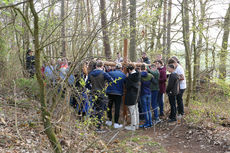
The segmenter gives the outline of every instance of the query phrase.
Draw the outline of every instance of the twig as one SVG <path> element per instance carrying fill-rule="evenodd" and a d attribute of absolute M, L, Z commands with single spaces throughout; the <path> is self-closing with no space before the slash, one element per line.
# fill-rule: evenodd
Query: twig
<path fill-rule="evenodd" d="M 166 138 L 173 133 L 178 126 L 178 124 L 176 124 L 176 126 L 165 136 L 163 137 Z"/>
<path fill-rule="evenodd" d="M 111 138 L 107 144 L 107 145 L 111 144 L 109 143 L 112 142 L 114 138 L 118 135 L 120 131 L 116 131 L 118 132 Z"/>

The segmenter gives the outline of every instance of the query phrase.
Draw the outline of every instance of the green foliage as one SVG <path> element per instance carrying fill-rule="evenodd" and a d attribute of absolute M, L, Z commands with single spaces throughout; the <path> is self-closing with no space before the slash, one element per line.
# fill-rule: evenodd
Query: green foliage
<path fill-rule="evenodd" d="M 16 0 L 2 0 L 2 2 L 6 5 L 8 5 L 14 2 Z"/>
<path fill-rule="evenodd" d="M 226 80 L 216 78 L 214 81 L 215 81 L 215 82 L 218 86 L 217 90 L 221 91 L 224 95 L 224 96 L 228 96 L 226 97 L 230 98 L 230 81 L 224 81 Z"/>
<path fill-rule="evenodd" d="M 24 91 L 26 95 L 30 97 L 31 96 L 38 96 L 39 94 L 39 86 L 36 80 L 36 78 L 19 78 L 21 79 L 17 79 L 16 82 L 17 88 L 23 91 L 23 93 Z"/>

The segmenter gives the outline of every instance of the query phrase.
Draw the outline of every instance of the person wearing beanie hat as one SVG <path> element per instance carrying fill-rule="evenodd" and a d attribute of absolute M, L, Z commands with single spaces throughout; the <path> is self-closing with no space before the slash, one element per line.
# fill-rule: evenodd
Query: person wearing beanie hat
<path fill-rule="evenodd" d="M 114 128 L 121 128 L 124 126 L 121 124 L 119 124 L 120 104 L 121 106 L 123 92 L 124 82 L 126 75 L 121 71 L 122 67 L 122 65 L 121 63 L 117 63 L 116 65 L 116 69 L 114 71 L 110 71 L 108 74 L 115 80 L 112 84 L 108 86 L 106 92 L 108 96 L 109 100 L 108 107 L 107 115 L 109 120 L 105 122 L 109 126 L 113 125 L 112 124 L 112 108 L 114 103 L 115 105 L 115 113 L 114 124 Z"/>

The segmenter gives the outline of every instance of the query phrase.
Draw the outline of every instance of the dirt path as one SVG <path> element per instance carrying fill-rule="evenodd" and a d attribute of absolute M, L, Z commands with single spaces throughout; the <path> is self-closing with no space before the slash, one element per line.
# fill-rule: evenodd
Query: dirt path
<path fill-rule="evenodd" d="M 175 125 L 170 125 L 166 122 L 162 122 L 162 123 L 157 125 L 155 128 L 155 133 L 153 127 L 148 129 L 140 129 L 134 132 L 132 132 L 124 130 L 120 131 L 120 133 L 114 141 L 117 143 L 116 141 L 121 141 L 125 139 L 129 142 L 129 138 L 132 142 L 133 138 L 136 142 L 139 136 L 140 140 L 139 138 L 139 144 L 140 144 L 144 143 L 145 139 L 149 141 L 154 141 L 155 145 L 157 142 L 163 149 L 159 150 L 159 146 L 157 151 L 156 149 L 156 145 L 148 146 L 145 147 L 147 148 L 142 147 L 136 152 L 142 152 L 141 150 L 144 149 L 146 150 L 144 152 L 158 152 L 179 153 L 227 153 L 227 150 L 222 148 L 224 147 L 219 144 L 215 144 L 206 137 L 213 137 L 209 135 L 207 136 L 207 133 L 203 130 L 192 127 L 184 123 L 181 125 L 173 124 Z M 135 152 L 134 150 L 131 150 L 131 152 Z"/>
<path fill-rule="evenodd" d="M 211 152 L 215 153 L 219 152 L 223 152 L 223 150 L 218 146 L 212 145 L 207 142 L 206 139 L 201 138 L 196 134 L 193 133 L 194 129 L 190 129 L 187 125 L 179 125 L 181 126 L 173 125 L 166 125 L 165 127 L 161 125 L 162 126 L 157 127 L 156 130 L 156 141 L 160 142 L 162 145 L 168 152 L 173 153 L 177 153 L 181 152 L 186 153 L 211 153 Z M 150 131 L 146 131 L 146 134 L 148 135 L 152 132 Z"/>

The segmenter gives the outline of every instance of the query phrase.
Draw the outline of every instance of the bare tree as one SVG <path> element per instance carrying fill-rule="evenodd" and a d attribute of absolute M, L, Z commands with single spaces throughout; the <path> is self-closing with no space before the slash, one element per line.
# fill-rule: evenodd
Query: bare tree
<path fill-rule="evenodd" d="M 172 5 L 172 0 L 169 0 L 168 3 L 168 17 L 167 32 L 167 60 L 170 56 L 170 54 L 171 50 L 170 52 L 171 48 L 171 19 Z"/>
<path fill-rule="evenodd" d="M 192 82 L 191 71 L 191 62 L 190 55 L 191 51 L 190 46 L 190 42 L 189 37 L 190 39 L 189 30 L 189 11 L 188 0 L 183 0 L 182 5 L 182 18 L 183 34 L 183 40 L 185 48 L 186 60 L 186 66 L 188 74 L 188 82 L 186 104 L 187 107 L 189 104 L 191 93 Z"/>
<path fill-rule="evenodd" d="M 106 9 L 106 5 L 105 0 L 100 0 L 100 7 L 101 19 L 101 23 L 103 35 L 103 42 L 104 48 L 106 59 L 110 59 L 111 57 L 111 50 L 109 38 L 108 33 L 107 22 Z"/>
<path fill-rule="evenodd" d="M 42 115 L 42 118 L 44 126 L 45 132 L 53 148 L 56 153 L 61 153 L 62 151 L 61 145 L 60 144 L 56 136 L 52 127 L 51 120 L 50 121 L 51 116 L 49 111 L 48 110 L 46 98 L 46 90 L 44 80 L 42 76 L 41 69 L 41 52 L 42 52 L 39 39 L 39 26 L 38 21 L 39 23 L 39 18 L 34 6 L 34 1 L 32 0 L 29 1 L 30 7 L 30 9 L 32 13 L 34 18 L 33 25 L 34 29 L 33 30 L 33 35 L 35 54 L 35 64 L 37 81 L 39 85 L 40 89 L 40 99 Z"/>
<path fill-rule="evenodd" d="M 130 46 L 129 50 L 130 60 L 134 62 L 135 60 L 136 62 L 136 0 L 130 0 Z"/>
<path fill-rule="evenodd" d="M 193 77 L 193 93 L 197 92 L 196 91 L 196 89 L 197 75 L 196 77 L 197 73 L 197 55 L 196 40 L 197 31 L 196 24 L 197 24 L 196 19 L 197 19 L 196 14 L 196 1 L 194 0 L 193 1 L 192 19 L 193 35 L 191 47 L 193 51 L 194 55 L 194 62 Z M 195 94 L 194 97 L 192 98 L 195 98 Z"/>
<path fill-rule="evenodd" d="M 163 50 L 163 57 L 165 58 L 164 60 L 165 62 L 167 58 L 166 57 L 166 49 L 168 49 L 164 46 L 166 46 L 166 33 L 167 19 L 167 0 L 164 0 L 164 4 L 163 19 L 163 32 L 162 30 L 163 34 L 163 44 L 162 42 Z"/>
<path fill-rule="evenodd" d="M 65 33 L 65 20 L 64 22 L 65 14 L 65 0 L 61 0 L 61 13 L 62 27 L 61 31 L 62 45 L 61 55 L 64 57 L 66 57 L 66 48 Z"/>
<path fill-rule="evenodd" d="M 224 25 L 224 32 L 222 42 L 222 46 L 220 54 L 220 59 L 219 74 L 220 72 L 219 78 L 221 79 L 225 79 L 226 77 L 226 62 L 228 54 L 227 47 L 228 49 L 228 43 L 230 28 L 229 29 L 230 25 L 230 4 L 229 2 L 229 6 L 225 16 Z"/>

